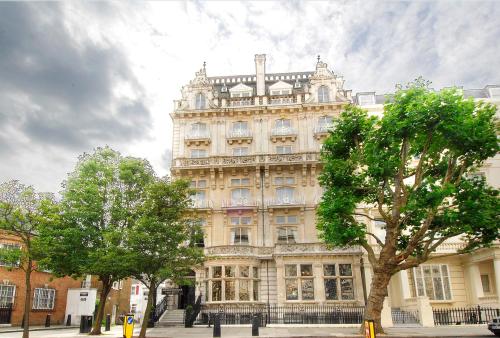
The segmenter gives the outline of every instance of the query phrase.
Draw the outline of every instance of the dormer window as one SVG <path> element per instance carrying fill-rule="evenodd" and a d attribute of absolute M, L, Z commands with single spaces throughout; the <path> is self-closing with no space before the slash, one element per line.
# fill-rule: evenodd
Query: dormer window
<path fill-rule="evenodd" d="M 370 93 L 371 94 L 359 94 L 358 97 L 358 103 L 360 106 L 371 105 L 375 104 L 375 95 Z"/>
<path fill-rule="evenodd" d="M 225 82 L 221 88 L 221 92 L 225 93 L 225 92 L 229 91 L 228 90 L 226 85 Z"/>
<path fill-rule="evenodd" d="M 198 109 L 205 109 L 206 107 L 206 103 L 205 96 L 201 93 L 197 93 L 195 99 L 195 108 Z"/>
<path fill-rule="evenodd" d="M 328 87 L 323 85 L 318 88 L 318 102 L 321 103 L 325 103 L 330 101 L 329 94 L 329 89 Z"/>
<path fill-rule="evenodd" d="M 493 87 L 489 88 L 489 94 L 490 98 L 500 98 L 500 87 Z"/>
<path fill-rule="evenodd" d="M 298 77 L 297 76 L 296 82 L 294 84 L 294 88 L 301 88 L 302 86 L 300 82 L 299 81 Z"/>

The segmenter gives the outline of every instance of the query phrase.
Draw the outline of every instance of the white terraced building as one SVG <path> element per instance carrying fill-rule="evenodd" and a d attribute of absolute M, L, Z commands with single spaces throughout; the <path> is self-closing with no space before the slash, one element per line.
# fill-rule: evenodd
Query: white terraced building
<path fill-rule="evenodd" d="M 195 78 L 182 88 L 180 99 L 175 101 L 171 117 L 173 121 L 173 160 L 171 169 L 173 177 L 190 179 L 196 191 L 193 210 L 201 220 L 204 233 L 204 245 L 207 258 L 203 268 L 194 270 L 196 294 L 200 294 L 205 308 L 233 305 L 322 305 L 363 306 L 370 287 L 371 269 L 360 247 L 329 250 L 318 239 L 316 227 L 316 208 L 322 194 L 317 177 L 322 168 L 319 159 L 320 147 L 334 119 L 338 117 L 344 106 L 350 103 L 358 104 L 373 114 L 382 114 L 385 96 L 370 92 L 353 94 L 344 87 L 344 79 L 328 68 L 326 63 L 318 60 L 313 71 L 282 73 L 266 73 L 266 55 L 255 55 L 255 74 L 208 77 L 205 66 L 196 73 Z M 496 245 L 491 248 L 480 250 L 474 254 L 436 259 L 415 269 L 398 273 L 391 282 L 387 305 L 400 311 L 412 311 L 422 325 L 432 325 L 423 313 L 426 309 L 475 305 L 500 306 L 500 248 Z M 464 95 L 500 105 L 500 86 L 487 86 L 483 89 L 463 90 Z M 500 186 L 499 157 L 489 159 L 479 174 L 484 175 L 491 185 Z M 170 293 L 169 308 L 185 307 L 189 286 Z M 455 251 L 462 243 L 452 242 L 441 245 L 435 256 Z M 381 233 L 383 224 L 375 221 L 367 226 Z M 376 218 L 372 210 L 364 210 Z"/>

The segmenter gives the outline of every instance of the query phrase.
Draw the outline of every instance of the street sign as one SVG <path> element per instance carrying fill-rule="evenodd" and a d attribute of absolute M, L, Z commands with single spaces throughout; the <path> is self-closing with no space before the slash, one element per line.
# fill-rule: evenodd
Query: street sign
<path fill-rule="evenodd" d="M 372 320 L 366 320 L 364 321 L 365 333 L 365 338 L 376 338 L 374 327 L 374 321 Z"/>
<path fill-rule="evenodd" d="M 134 318 L 133 314 L 129 314 L 124 317 L 123 331 L 123 338 L 132 338 L 134 326 Z"/>

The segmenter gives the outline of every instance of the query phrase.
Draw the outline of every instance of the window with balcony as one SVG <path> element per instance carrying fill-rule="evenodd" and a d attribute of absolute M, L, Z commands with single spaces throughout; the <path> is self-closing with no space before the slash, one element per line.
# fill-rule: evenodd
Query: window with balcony
<path fill-rule="evenodd" d="M 325 296 L 326 300 L 354 300 L 354 285 L 352 272 L 352 268 L 351 264 L 325 264 L 323 267 L 323 277 L 325 292 Z"/>
<path fill-rule="evenodd" d="M 277 202 L 281 204 L 289 204 L 294 202 L 294 190 L 296 189 L 289 187 L 278 187 L 280 188 L 276 188 L 276 194 Z"/>
<path fill-rule="evenodd" d="M 239 227 L 237 228 L 233 228 L 231 231 L 231 244 L 234 245 L 248 245 L 249 243 L 249 229 L 245 227 Z"/>
<path fill-rule="evenodd" d="M 314 282 L 312 264 L 285 264 L 285 278 L 286 300 L 314 300 Z"/>
<path fill-rule="evenodd" d="M 209 135 L 207 125 L 204 123 L 197 122 L 199 123 L 194 123 L 191 125 L 191 129 L 188 135 L 189 139 L 198 139 L 209 138 Z"/>
<path fill-rule="evenodd" d="M 297 227 L 290 227 L 286 226 L 288 227 L 280 227 L 276 230 L 278 231 L 277 238 L 277 243 L 280 244 L 291 244 L 296 243 L 297 239 Z"/>
<path fill-rule="evenodd" d="M 292 147 L 291 145 L 287 145 L 285 146 L 277 146 L 276 149 L 276 153 L 279 154 L 291 154 L 292 152 Z"/>
<path fill-rule="evenodd" d="M 249 148 L 247 147 L 236 147 L 238 148 L 233 148 L 233 156 L 245 156 L 249 154 Z"/>
<path fill-rule="evenodd" d="M 329 88 L 326 86 L 320 86 L 318 89 L 318 102 L 323 103 L 330 102 L 329 92 Z"/>
<path fill-rule="evenodd" d="M 413 273 L 414 275 L 416 292 L 417 296 L 426 296 L 431 300 L 451 300 L 451 292 L 450 279 L 447 265 L 422 265 L 413 269 Z"/>
<path fill-rule="evenodd" d="M 207 150 L 203 149 L 192 149 L 191 152 L 191 158 L 203 158 L 207 157 Z"/>
<path fill-rule="evenodd" d="M 279 119 L 275 121 L 275 129 L 282 130 L 280 129 L 286 130 L 291 128 L 292 127 L 291 120 L 289 119 Z"/>
<path fill-rule="evenodd" d="M 201 93 L 197 93 L 195 97 L 195 108 L 198 109 L 205 109 L 206 107 L 206 100 L 204 94 Z"/>
<path fill-rule="evenodd" d="M 39 310 L 51 310 L 54 308 L 55 294 L 56 289 L 46 288 L 35 288 L 34 291 L 34 295 L 32 309 Z"/>
<path fill-rule="evenodd" d="M 231 179 L 231 185 L 232 187 L 245 186 L 249 186 L 250 184 L 250 179 L 248 178 L 234 178 L 236 179 Z"/>
<path fill-rule="evenodd" d="M 294 185 L 295 183 L 295 177 L 275 177 L 274 182 L 275 185 Z"/>
<path fill-rule="evenodd" d="M 232 126 L 232 136 L 235 137 L 244 137 L 249 135 L 249 133 L 248 122 L 244 121 L 236 121 L 238 122 L 234 122 Z"/>
<path fill-rule="evenodd" d="M 246 188 L 236 188 L 231 191 L 231 205 L 235 206 L 248 204 L 250 201 L 250 190 Z"/>
<path fill-rule="evenodd" d="M 14 303 L 15 292 L 16 286 L 14 285 L 0 284 L 0 308 L 4 308 Z"/>

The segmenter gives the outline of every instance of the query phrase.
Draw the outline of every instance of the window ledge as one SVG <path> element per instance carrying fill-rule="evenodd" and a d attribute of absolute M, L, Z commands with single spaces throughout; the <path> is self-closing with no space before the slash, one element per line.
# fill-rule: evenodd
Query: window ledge
<path fill-rule="evenodd" d="M 457 302 L 453 300 L 430 300 L 428 301 L 432 304 L 451 304 Z"/>

